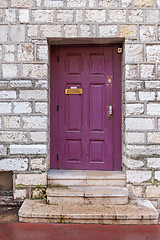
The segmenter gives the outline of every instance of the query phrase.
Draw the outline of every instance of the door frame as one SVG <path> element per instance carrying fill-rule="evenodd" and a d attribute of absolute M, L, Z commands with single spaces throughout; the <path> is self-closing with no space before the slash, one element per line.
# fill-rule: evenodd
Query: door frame
<path fill-rule="evenodd" d="M 119 43 L 115 44 L 74 44 L 70 45 L 70 44 L 55 45 L 51 45 L 50 48 L 50 84 L 50 168 L 55 169 L 59 169 L 57 158 L 57 152 L 53 150 L 57 148 L 57 142 L 53 139 L 57 139 L 58 131 L 51 127 L 54 126 L 52 125 L 58 126 L 58 122 L 56 117 L 54 117 L 57 110 L 56 108 L 55 110 L 56 104 L 52 104 L 56 101 L 57 97 L 56 87 L 57 81 L 54 81 L 54 79 L 57 79 L 57 71 L 58 67 L 57 58 L 52 56 L 56 53 L 58 57 L 58 48 L 63 47 L 81 47 L 88 47 L 86 46 L 92 47 L 90 46 L 97 47 L 112 47 L 113 49 L 113 80 L 114 78 L 113 85 L 113 99 L 114 105 L 118 106 L 116 111 L 114 113 L 114 117 L 113 126 L 114 124 L 113 133 L 113 171 L 123 170 L 122 169 L 122 91 L 121 70 L 122 54 L 118 54 L 118 49 L 122 45 Z"/>

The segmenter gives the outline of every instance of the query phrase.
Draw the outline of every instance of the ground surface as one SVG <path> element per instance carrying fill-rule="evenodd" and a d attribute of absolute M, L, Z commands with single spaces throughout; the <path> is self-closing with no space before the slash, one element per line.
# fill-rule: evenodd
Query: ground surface
<path fill-rule="evenodd" d="M 17 222 L 18 220 L 18 213 L 19 207 L 4 207 L 0 206 L 0 223 L 3 222 Z"/>

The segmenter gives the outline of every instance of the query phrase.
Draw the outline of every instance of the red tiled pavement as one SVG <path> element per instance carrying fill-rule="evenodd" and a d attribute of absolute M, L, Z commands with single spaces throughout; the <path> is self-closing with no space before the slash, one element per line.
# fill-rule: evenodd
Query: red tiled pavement
<path fill-rule="evenodd" d="M 17 223 L 0 223 L 0 240 L 160 240 L 160 225 L 93 225 L 85 224 L 87 225 L 79 224 L 74 225 L 72 224 L 39 224 Z"/>

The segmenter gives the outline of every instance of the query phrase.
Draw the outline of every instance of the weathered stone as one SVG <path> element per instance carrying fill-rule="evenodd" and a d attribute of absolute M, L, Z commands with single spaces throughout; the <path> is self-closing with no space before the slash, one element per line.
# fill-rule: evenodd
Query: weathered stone
<path fill-rule="evenodd" d="M 10 154 L 24 154 L 26 155 L 31 154 L 35 155 L 40 154 L 46 154 L 46 145 L 10 145 Z"/>
<path fill-rule="evenodd" d="M 155 171 L 155 179 L 159 181 L 160 181 L 160 171 Z"/>
<path fill-rule="evenodd" d="M 146 197 L 152 198 L 156 198 L 160 197 L 160 186 L 147 186 L 146 189 Z"/>
<path fill-rule="evenodd" d="M 37 129 L 43 129 L 47 128 L 47 118 L 43 116 L 44 117 L 38 116 L 23 116 L 23 128 L 27 128 L 31 129 L 35 128 L 35 129 L 39 128 Z"/>
<path fill-rule="evenodd" d="M 134 3 L 134 5 L 140 7 L 153 6 L 153 0 L 135 0 Z"/>
<path fill-rule="evenodd" d="M 109 10 L 109 13 L 108 18 L 109 22 L 125 22 L 126 18 L 126 10 Z"/>
<path fill-rule="evenodd" d="M 20 91 L 19 95 L 20 99 L 27 100 L 35 99 L 38 100 L 43 100 L 41 99 L 46 100 L 47 100 L 47 91 L 45 90 L 20 90 L 19 93 Z"/>
<path fill-rule="evenodd" d="M 155 62 L 153 63 L 158 62 L 160 61 L 160 45 L 147 45 L 146 48 L 147 62 Z"/>
<path fill-rule="evenodd" d="M 37 60 L 40 61 L 47 61 L 48 63 L 48 46 L 44 45 L 37 45 Z"/>
<path fill-rule="evenodd" d="M 141 44 L 126 44 L 125 49 L 125 56 L 126 62 L 134 63 L 138 63 L 143 61 L 143 45 Z"/>
<path fill-rule="evenodd" d="M 106 25 L 100 25 L 99 28 L 99 36 L 102 37 L 110 37 L 117 36 L 117 26 L 115 25 L 108 25 L 110 26 Z"/>
<path fill-rule="evenodd" d="M 154 101 L 155 99 L 155 92 L 139 92 L 139 100 L 142 101 Z"/>
<path fill-rule="evenodd" d="M 85 7 L 86 5 L 86 0 L 67 0 L 67 6 L 70 7 L 79 7 L 77 8 L 81 7 Z"/>
<path fill-rule="evenodd" d="M 38 25 L 29 25 L 28 28 L 28 36 L 30 37 L 34 37 L 38 36 Z"/>
<path fill-rule="evenodd" d="M 46 197 L 46 188 L 35 188 L 37 189 L 33 189 L 32 192 L 32 198 L 35 199 L 45 199 Z"/>
<path fill-rule="evenodd" d="M 36 102 L 35 105 L 35 112 L 38 113 L 47 114 L 48 110 L 48 104 L 44 102 Z"/>
<path fill-rule="evenodd" d="M 3 90 L 1 91 L 0 92 L 0 98 L 3 99 L 16 99 L 16 91 L 7 91 Z"/>
<path fill-rule="evenodd" d="M 18 61 L 30 61 L 32 62 L 34 58 L 33 52 L 34 48 L 33 49 L 33 44 L 28 43 L 26 44 L 19 44 L 18 47 Z"/>
<path fill-rule="evenodd" d="M 19 76 L 20 74 L 19 69 L 19 65 L 13 64 L 9 64 L 9 63 L 7 64 L 2 64 L 2 77 L 5 78 L 15 78 Z"/>
<path fill-rule="evenodd" d="M 106 16 L 106 11 L 104 10 L 85 10 L 85 15 L 87 23 L 88 22 L 105 22 Z"/>
<path fill-rule="evenodd" d="M 4 45 L 4 60 L 7 62 L 14 62 L 15 58 L 15 46 L 13 45 Z"/>
<path fill-rule="evenodd" d="M 23 76 L 27 78 L 47 78 L 48 72 L 47 65 L 45 64 L 23 64 Z"/>
<path fill-rule="evenodd" d="M 132 198 L 138 198 L 138 197 L 142 198 L 143 196 L 143 190 L 141 186 L 135 186 L 131 184 L 127 184 L 127 187 L 129 191 L 129 196 Z"/>
<path fill-rule="evenodd" d="M 13 9 L 6 9 L 4 12 L 5 16 L 4 14 L 4 21 L 7 23 L 15 23 L 16 19 L 16 11 Z"/>
<path fill-rule="evenodd" d="M 76 23 L 81 22 L 83 23 L 83 10 L 76 10 Z"/>
<path fill-rule="evenodd" d="M 126 114 L 129 115 L 137 115 L 145 113 L 144 112 L 144 105 L 140 103 L 135 104 L 137 103 L 133 104 L 126 104 Z"/>
<path fill-rule="evenodd" d="M 27 142 L 28 140 L 28 134 L 23 132 L 17 131 L 19 132 L 13 131 L 12 132 L 6 131 L 8 132 L 4 131 L 1 131 L 0 134 L 0 142 L 8 143 L 9 142 L 22 142 L 20 143 Z"/>
<path fill-rule="evenodd" d="M 8 29 L 6 25 L 2 26 L 4 25 L 0 25 L 0 32 L 4 34 L 0 34 L 0 42 L 7 42 L 7 37 L 8 39 L 7 33 L 8 35 Z"/>
<path fill-rule="evenodd" d="M 150 115 L 160 115 L 160 103 L 148 103 L 147 106 L 147 114 Z"/>
<path fill-rule="evenodd" d="M 137 36 L 137 32 L 136 25 L 120 25 L 120 37 L 127 37 L 125 38 L 136 37 Z"/>
<path fill-rule="evenodd" d="M 136 183 L 138 184 L 146 181 L 150 181 L 152 176 L 151 171 L 137 171 L 139 170 L 135 171 L 130 170 L 126 172 L 127 176 L 127 183 Z"/>
<path fill-rule="evenodd" d="M 26 7 L 33 7 L 33 3 L 34 5 L 33 0 L 11 0 L 11 7 L 18 7 L 16 8 L 21 7 L 19 8 L 23 7 L 21 8 Z"/>
<path fill-rule="evenodd" d="M 1 159 L 0 162 L 0 171 L 26 171 L 28 168 L 28 159 L 26 158 L 4 158 L 6 159 Z"/>
<path fill-rule="evenodd" d="M 80 32 L 80 37 L 90 37 L 91 35 L 90 25 L 81 25 L 79 26 Z"/>
<path fill-rule="evenodd" d="M 53 0 L 55 1 L 51 0 L 44 0 L 44 6 L 47 7 L 63 7 L 63 5 L 64 1 L 62 0 Z"/>
<path fill-rule="evenodd" d="M 125 68 L 126 75 L 126 79 L 136 79 L 138 76 L 138 69 L 137 65 L 133 64 L 135 65 L 126 65 Z"/>
<path fill-rule="evenodd" d="M 140 161 L 141 160 L 136 160 L 127 158 L 123 158 L 123 162 L 127 168 L 132 169 L 138 169 L 144 166 L 144 162 Z"/>
<path fill-rule="evenodd" d="M 148 143 L 159 143 L 160 141 L 160 133 L 158 132 L 151 132 L 147 133 L 147 139 Z"/>
<path fill-rule="evenodd" d="M 140 28 L 140 40 L 143 41 L 148 41 L 146 42 L 151 41 L 155 41 L 156 39 L 156 28 L 155 26 L 141 25 Z"/>
<path fill-rule="evenodd" d="M 147 158 L 147 167 L 152 168 L 160 168 L 160 158 Z"/>
<path fill-rule="evenodd" d="M 47 139 L 46 132 L 30 132 L 30 138 L 32 142 L 47 142 Z"/>
<path fill-rule="evenodd" d="M 53 22 L 54 16 L 54 11 L 52 10 L 33 10 L 32 12 L 32 16 L 33 22 L 38 23 L 42 23 L 46 24 L 48 22 Z"/>
<path fill-rule="evenodd" d="M 134 92 L 126 92 L 125 94 L 125 98 L 126 102 L 132 101 L 136 101 L 136 93 Z"/>
<path fill-rule="evenodd" d="M 27 9 L 20 9 L 19 12 L 19 19 L 20 23 L 28 23 L 29 21 L 29 10 Z"/>
<path fill-rule="evenodd" d="M 108 7 L 118 7 L 119 1 L 118 0 L 114 0 L 110 1 L 111 0 L 104 0 L 106 1 L 102 0 L 98 0 L 98 3 L 99 7 L 105 7 L 103 8 Z"/>
<path fill-rule="evenodd" d="M 21 42 L 24 42 L 25 40 L 25 26 L 23 25 L 11 25 L 11 33 L 10 37 L 11 35 L 11 40 L 14 42 L 19 42 L 17 43 Z"/>
<path fill-rule="evenodd" d="M 44 158 L 34 158 L 32 159 L 31 157 L 31 169 L 34 170 L 38 170 L 45 171 L 46 169 L 46 162 Z"/>
<path fill-rule="evenodd" d="M 154 118 L 126 118 L 126 129 L 129 130 L 147 130 L 151 129 L 150 130 L 154 129 L 155 124 L 154 122 Z"/>
<path fill-rule="evenodd" d="M 151 23 L 151 24 L 160 22 L 159 21 L 159 10 L 148 9 L 150 10 L 146 10 L 145 13 L 146 17 L 145 15 L 146 19 L 146 23 Z"/>
<path fill-rule="evenodd" d="M 47 183 L 47 175 L 46 173 L 36 174 L 31 174 L 33 173 L 27 174 L 27 173 L 25 174 L 17 174 L 15 180 L 16 187 L 17 186 L 21 185 L 24 186 L 24 185 L 31 186 L 37 186 L 35 185 L 40 186 L 40 185 L 45 186 Z"/>
<path fill-rule="evenodd" d="M 78 32 L 77 25 L 65 25 L 64 28 L 64 37 L 77 37 Z"/>
<path fill-rule="evenodd" d="M 69 22 L 69 23 L 73 22 L 73 10 L 58 10 L 57 13 L 57 21 L 60 22 L 66 22 L 64 23 Z"/>
<path fill-rule="evenodd" d="M 19 117 L 15 116 L 5 116 L 4 119 L 4 127 L 6 128 L 10 128 L 13 129 L 11 128 L 19 129 L 20 127 L 20 117 L 18 116 Z"/>
<path fill-rule="evenodd" d="M 11 113 L 11 103 L 1 102 L 0 103 L 0 112 L 1 114 L 6 113 Z"/>
<path fill-rule="evenodd" d="M 15 189 L 14 194 L 14 199 L 21 199 L 22 200 L 26 198 L 27 197 L 27 193 L 26 189 Z"/>
<path fill-rule="evenodd" d="M 60 25 L 41 25 L 40 28 L 40 36 L 43 37 L 62 37 L 62 26 Z"/>
<path fill-rule="evenodd" d="M 128 11 L 128 16 L 129 22 L 135 23 L 139 22 L 143 22 L 144 16 L 143 10 L 139 9 L 133 9 Z"/>
<path fill-rule="evenodd" d="M 14 102 L 14 113 L 22 113 L 20 114 L 25 113 L 31 113 L 32 111 L 32 106 L 30 102 Z"/>
<path fill-rule="evenodd" d="M 137 143 L 141 144 L 144 143 L 145 135 L 144 133 L 136 132 L 126 132 L 125 137 L 126 144 L 127 143 Z"/>

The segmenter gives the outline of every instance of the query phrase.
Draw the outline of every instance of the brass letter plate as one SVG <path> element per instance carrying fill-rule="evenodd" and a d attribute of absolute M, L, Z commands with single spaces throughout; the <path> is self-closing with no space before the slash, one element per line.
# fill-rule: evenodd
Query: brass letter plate
<path fill-rule="evenodd" d="M 65 94 L 70 94 L 68 95 L 73 94 L 78 95 L 82 95 L 83 91 L 84 90 L 79 88 L 79 89 L 72 88 L 74 89 L 70 88 L 72 89 L 65 89 Z"/>

